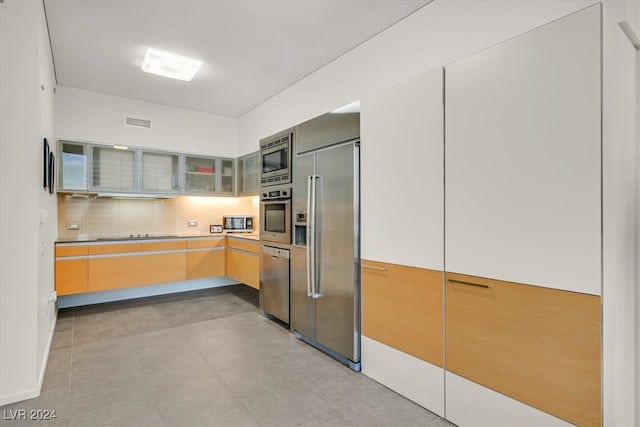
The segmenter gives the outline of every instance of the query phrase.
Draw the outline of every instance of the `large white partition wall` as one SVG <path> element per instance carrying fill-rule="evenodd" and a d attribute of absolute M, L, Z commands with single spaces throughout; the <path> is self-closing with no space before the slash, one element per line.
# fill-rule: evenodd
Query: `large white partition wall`
<path fill-rule="evenodd" d="M 57 211 L 56 198 L 43 188 L 43 139 L 48 138 L 51 149 L 55 152 L 54 108 L 53 104 L 55 80 L 48 36 L 42 3 L 8 0 L 0 7 L 0 406 L 9 403 L 37 396 L 40 391 L 55 323 L 56 310 L 53 292 L 53 246 L 56 236 Z"/>

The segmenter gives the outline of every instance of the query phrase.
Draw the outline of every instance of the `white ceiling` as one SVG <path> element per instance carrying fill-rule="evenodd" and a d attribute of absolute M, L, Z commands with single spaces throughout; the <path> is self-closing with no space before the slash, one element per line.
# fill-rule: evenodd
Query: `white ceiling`
<path fill-rule="evenodd" d="M 44 0 L 51 39 L 58 84 L 232 117 L 238 117 L 431 1 L 425 0 L 175 0 Z M 203 66 L 191 82 L 178 81 L 145 73 L 140 69 L 145 50 L 148 46 L 203 60 Z"/>

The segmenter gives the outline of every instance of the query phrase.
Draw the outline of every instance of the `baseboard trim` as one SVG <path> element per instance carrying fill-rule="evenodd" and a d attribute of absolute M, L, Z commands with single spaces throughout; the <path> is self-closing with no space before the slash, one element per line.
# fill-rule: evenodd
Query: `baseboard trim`
<path fill-rule="evenodd" d="M 57 309 L 56 311 L 56 315 L 54 316 L 49 335 L 47 346 L 43 355 L 43 358 L 40 365 L 40 371 L 38 385 L 38 396 L 42 390 L 43 382 L 48 361 L 48 357 L 50 352 L 55 329 L 57 320 Z"/>
<path fill-rule="evenodd" d="M 38 384 L 36 388 L 6 396 L 0 396 L 0 406 L 7 405 L 38 397 L 41 393 L 49 354 L 51 347 L 57 319 L 57 315 L 55 315 L 50 330 L 47 345 L 40 363 L 39 369 Z"/>

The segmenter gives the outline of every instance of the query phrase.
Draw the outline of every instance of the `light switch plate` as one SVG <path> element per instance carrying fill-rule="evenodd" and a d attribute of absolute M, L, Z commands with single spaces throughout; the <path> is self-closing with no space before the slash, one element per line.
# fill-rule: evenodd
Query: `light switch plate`
<path fill-rule="evenodd" d="M 80 228 L 80 224 L 78 223 L 67 223 L 67 230 L 79 230 Z"/>

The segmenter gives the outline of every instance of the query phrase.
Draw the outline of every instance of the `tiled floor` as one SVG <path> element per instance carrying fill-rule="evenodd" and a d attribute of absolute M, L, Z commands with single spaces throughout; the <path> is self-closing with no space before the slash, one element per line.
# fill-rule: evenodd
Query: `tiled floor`
<path fill-rule="evenodd" d="M 445 421 L 366 377 L 354 372 L 295 338 L 289 331 L 264 317 L 259 310 L 256 291 L 242 285 L 64 310 L 59 314 L 41 395 L 35 399 L 1 407 L 0 425 L 75 426 L 311 426 L 450 426 Z M 7 421 L 19 409 L 55 410 L 57 417 L 54 421 Z"/>

